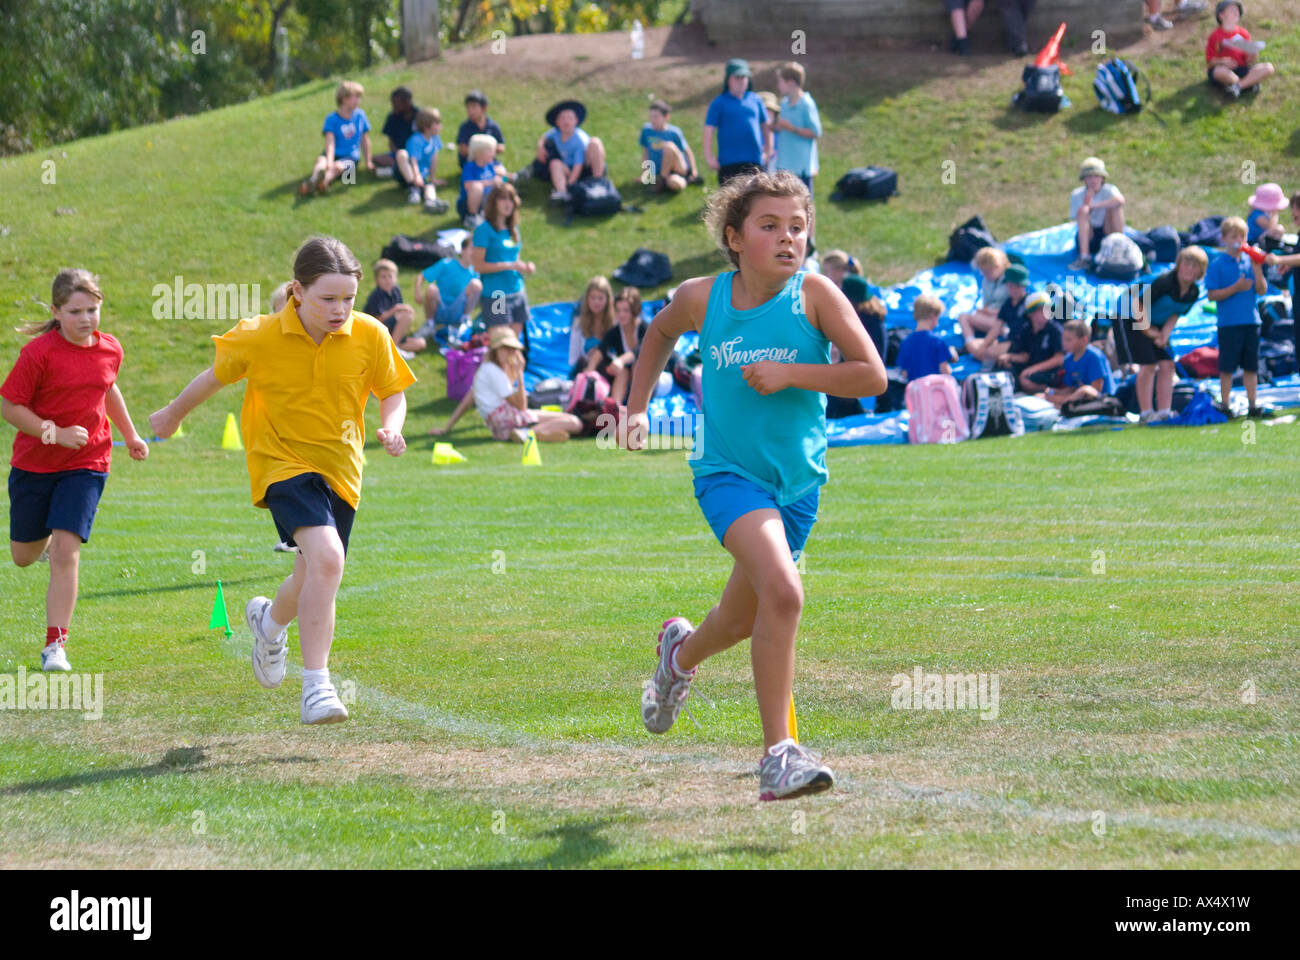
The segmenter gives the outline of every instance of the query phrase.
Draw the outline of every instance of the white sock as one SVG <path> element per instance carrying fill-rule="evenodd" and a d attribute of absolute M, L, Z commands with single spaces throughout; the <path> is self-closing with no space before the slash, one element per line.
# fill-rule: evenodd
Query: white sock
<path fill-rule="evenodd" d="M 1157 412 L 1163 417 L 1169 417 L 1173 416 L 1173 412 L 1171 408 L 1163 408 Z"/>
<path fill-rule="evenodd" d="M 274 621 L 270 613 L 272 605 L 268 605 L 264 613 L 262 624 L 263 631 L 266 636 L 273 638 L 279 636 L 282 631 L 286 629 L 287 624 L 280 624 Z"/>
<path fill-rule="evenodd" d="M 330 678 L 328 667 L 313 670 L 303 669 L 303 690 L 306 691 L 314 688 L 322 684 L 329 682 Z"/>
<path fill-rule="evenodd" d="M 691 671 L 684 670 L 679 665 L 677 659 L 677 653 L 680 648 L 680 642 L 673 650 L 670 657 L 671 664 L 679 676 L 684 678 L 691 676 Z"/>
<path fill-rule="evenodd" d="M 1142 419 L 1150 419 L 1155 413 L 1154 409 L 1149 408 L 1141 411 L 1140 415 Z"/>

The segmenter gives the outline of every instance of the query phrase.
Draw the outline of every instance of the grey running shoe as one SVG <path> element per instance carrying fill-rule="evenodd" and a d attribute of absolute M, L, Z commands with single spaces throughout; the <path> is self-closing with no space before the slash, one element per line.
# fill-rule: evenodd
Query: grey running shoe
<path fill-rule="evenodd" d="M 273 638 L 266 637 L 262 626 L 265 613 L 272 603 L 270 599 L 258 596 L 250 600 L 246 607 L 246 620 L 254 639 L 252 658 L 253 671 L 259 684 L 265 688 L 272 689 L 279 687 L 285 675 L 287 652 L 287 628 Z"/>
<path fill-rule="evenodd" d="M 653 677 L 644 684 L 641 704 L 643 721 L 648 731 L 654 733 L 664 733 L 672 727 L 689 692 L 695 669 L 686 676 L 681 676 L 672 664 L 672 653 L 694 629 L 685 618 L 672 618 L 664 623 L 659 635 L 658 648 L 659 663 Z"/>
<path fill-rule="evenodd" d="M 771 747 L 760 762 L 760 801 L 788 799 L 824 791 L 833 786 L 833 772 L 820 762 L 820 756 L 800 746 L 790 738 Z"/>
<path fill-rule="evenodd" d="M 303 690 L 300 716 L 303 724 L 320 724 L 340 722 L 348 720 L 348 711 L 339 698 L 335 686 L 327 681 Z"/>

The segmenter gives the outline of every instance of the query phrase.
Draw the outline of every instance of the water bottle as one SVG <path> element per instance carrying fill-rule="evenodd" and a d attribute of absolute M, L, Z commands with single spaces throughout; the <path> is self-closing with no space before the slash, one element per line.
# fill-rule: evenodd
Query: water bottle
<path fill-rule="evenodd" d="M 644 33 L 641 22 L 637 18 L 633 23 L 630 33 L 632 51 L 631 55 L 634 60 L 642 59 L 644 55 Z"/>

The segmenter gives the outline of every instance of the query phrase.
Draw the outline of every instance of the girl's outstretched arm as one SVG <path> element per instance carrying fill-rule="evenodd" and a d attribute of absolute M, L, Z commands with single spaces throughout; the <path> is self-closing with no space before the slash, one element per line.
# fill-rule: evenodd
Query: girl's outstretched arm
<path fill-rule="evenodd" d="M 384 446 L 388 453 L 393 456 L 399 456 L 405 451 L 406 445 L 402 432 L 407 410 L 407 404 L 404 392 L 400 391 L 380 400 L 380 412 L 381 426 L 376 432 L 376 437 Z"/>
<path fill-rule="evenodd" d="M 802 288 L 809 320 L 840 350 L 845 362 L 834 364 L 791 364 L 763 361 L 742 367 L 742 373 L 747 383 L 762 395 L 792 387 L 844 397 L 877 396 L 886 390 L 887 378 L 883 361 L 849 301 L 830 280 L 818 274 L 805 275 Z"/>
<path fill-rule="evenodd" d="M 628 449 L 637 450 L 644 445 L 644 432 L 635 430 L 638 424 L 647 426 L 646 413 L 648 403 L 663 370 L 680 336 L 690 330 L 699 330 L 707 305 L 713 277 L 703 277 L 686 280 L 678 288 L 672 301 L 656 315 L 645 336 L 634 371 L 626 408 L 628 416 Z"/>
<path fill-rule="evenodd" d="M 148 454 L 148 445 L 139 435 L 131 419 L 123 397 L 116 383 L 107 392 L 105 401 L 106 414 L 122 436 L 131 457 L 137 460 L 144 460 Z"/>
<path fill-rule="evenodd" d="M 192 380 L 172 402 L 149 416 L 149 424 L 159 438 L 166 438 L 174 434 L 183 420 L 192 410 L 215 394 L 225 385 L 216 376 L 213 368 L 208 368 Z"/>

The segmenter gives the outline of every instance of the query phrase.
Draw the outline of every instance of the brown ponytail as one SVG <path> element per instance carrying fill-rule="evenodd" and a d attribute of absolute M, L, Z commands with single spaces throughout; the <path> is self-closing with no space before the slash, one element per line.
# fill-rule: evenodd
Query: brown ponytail
<path fill-rule="evenodd" d="M 84 293 L 102 302 L 103 296 L 98 283 L 98 278 L 87 270 L 80 268 L 65 268 L 58 273 L 53 281 L 51 289 L 51 303 L 54 308 L 60 308 L 77 292 Z M 30 337 L 35 337 L 60 327 L 57 318 L 52 317 L 44 322 L 32 322 L 16 328 L 18 332 Z"/>

